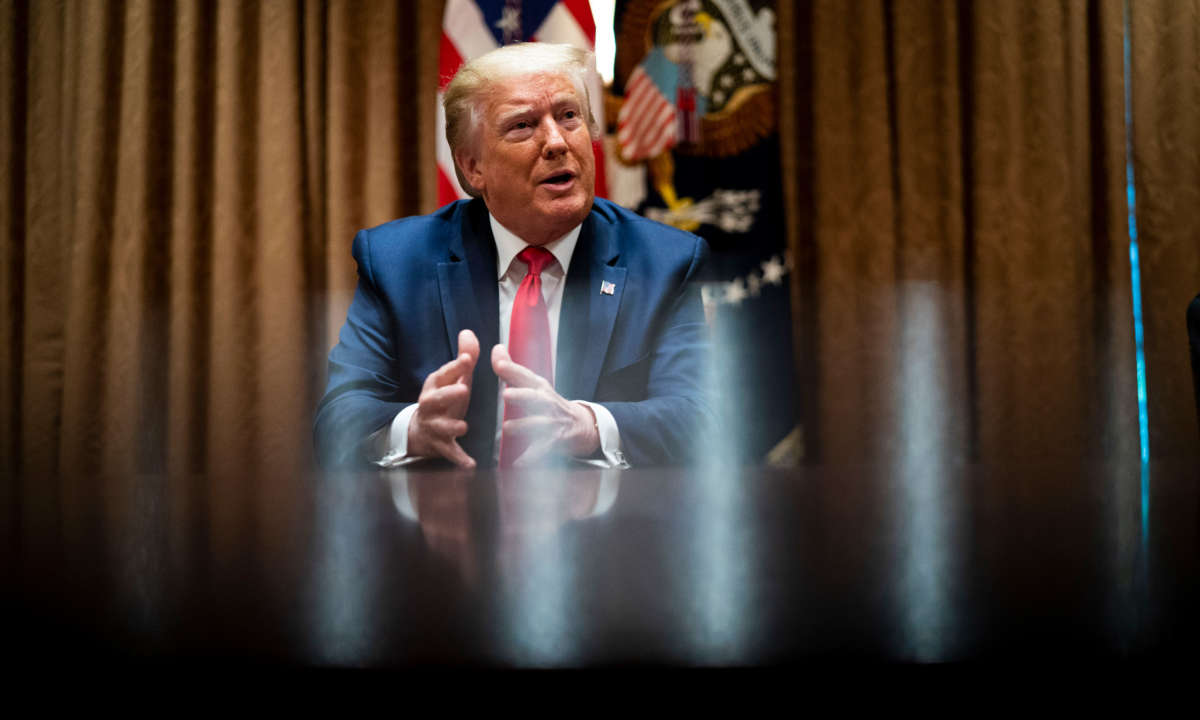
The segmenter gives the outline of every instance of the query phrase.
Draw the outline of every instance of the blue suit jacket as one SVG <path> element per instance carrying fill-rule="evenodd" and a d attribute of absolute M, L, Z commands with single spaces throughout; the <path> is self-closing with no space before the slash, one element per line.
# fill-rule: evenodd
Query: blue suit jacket
<path fill-rule="evenodd" d="M 426 376 L 456 356 L 458 332 L 471 328 L 481 343 L 466 420 L 470 429 L 459 443 L 483 468 L 493 464 L 498 380 L 490 365 L 491 347 L 498 342 L 499 324 L 496 247 L 483 201 L 457 201 L 430 215 L 398 220 L 358 233 L 352 245 L 360 279 L 337 344 L 330 353 L 328 385 L 315 417 L 314 432 L 318 459 L 325 468 L 361 464 L 368 459 L 364 441 L 417 399 Z M 711 349 L 699 289 L 694 281 L 709 252 L 703 239 L 642 218 L 608 201 L 597 199 L 583 226 L 566 278 L 557 339 L 556 390 L 566 398 L 602 403 L 617 421 L 623 453 L 633 466 L 685 462 L 695 457 L 713 420 L 712 402 L 705 388 Z M 602 280 L 615 286 L 611 295 L 600 292 Z"/>

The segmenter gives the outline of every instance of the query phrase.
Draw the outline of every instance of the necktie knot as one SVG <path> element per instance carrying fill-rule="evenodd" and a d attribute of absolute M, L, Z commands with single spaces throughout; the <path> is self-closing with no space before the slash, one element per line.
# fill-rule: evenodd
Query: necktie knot
<path fill-rule="evenodd" d="M 529 246 L 520 252 L 516 257 L 527 265 L 529 274 L 540 276 L 541 272 L 549 266 L 555 259 L 553 254 L 541 247 L 533 246 Z"/>

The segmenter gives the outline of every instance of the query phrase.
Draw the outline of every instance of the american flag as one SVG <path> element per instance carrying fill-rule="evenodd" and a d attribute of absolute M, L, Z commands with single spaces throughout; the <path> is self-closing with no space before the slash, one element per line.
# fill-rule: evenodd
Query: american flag
<path fill-rule="evenodd" d="M 648 72 L 640 64 L 630 75 L 626 85 L 625 100 L 618 114 L 618 130 L 617 135 L 622 157 L 630 163 L 654 157 L 675 145 L 677 128 L 676 109 L 660 90 Z"/>
<path fill-rule="evenodd" d="M 524 40 L 570 44 L 594 52 L 595 26 L 588 0 L 446 0 L 440 48 L 437 136 L 438 194 L 440 205 L 468 196 L 457 181 L 449 146 L 444 135 L 445 119 L 442 104 L 442 92 L 462 64 L 501 45 Z M 593 71 L 590 91 L 593 114 L 603 130 L 603 91 L 600 76 Z M 596 160 L 596 195 L 606 196 L 603 146 L 598 139 L 592 144 Z"/>
<path fill-rule="evenodd" d="M 617 132 L 619 151 L 624 160 L 631 163 L 652 158 L 682 142 L 696 142 L 699 138 L 699 116 L 696 92 L 690 81 L 690 62 L 676 62 L 670 59 L 661 47 L 655 46 L 645 56 L 626 81 L 625 98 L 618 115 Z"/>

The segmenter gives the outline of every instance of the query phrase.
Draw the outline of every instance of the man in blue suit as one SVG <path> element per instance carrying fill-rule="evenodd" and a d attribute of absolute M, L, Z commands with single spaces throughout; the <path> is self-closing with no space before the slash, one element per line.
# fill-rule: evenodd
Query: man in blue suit
<path fill-rule="evenodd" d="M 644 219 L 594 195 L 593 138 L 599 136 L 585 89 L 586 53 L 567 46 L 526 44 L 503 47 L 466 64 L 445 89 L 446 131 L 460 184 L 476 199 L 451 203 L 431 215 L 398 220 L 357 234 L 353 246 L 360 280 L 338 342 L 329 355 L 329 382 L 313 423 L 318 458 L 323 466 L 400 465 L 416 459 L 440 457 L 458 465 L 527 464 L 551 457 L 570 457 L 616 467 L 688 462 L 697 457 L 713 419 L 707 380 L 710 345 L 696 278 L 708 254 L 701 238 Z M 537 303 L 547 364 L 536 372 L 512 359 L 527 342 L 514 338 L 510 356 L 509 331 L 524 339 L 529 321 L 522 313 Z"/>

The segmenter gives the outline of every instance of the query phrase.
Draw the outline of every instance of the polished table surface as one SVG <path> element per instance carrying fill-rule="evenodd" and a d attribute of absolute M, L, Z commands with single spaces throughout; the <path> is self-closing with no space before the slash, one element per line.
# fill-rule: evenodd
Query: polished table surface
<path fill-rule="evenodd" d="M 462 472 L 430 468 L 353 475 L 76 477 L 45 480 L 10 513 L 4 561 L 9 648 L 48 659 L 166 664 L 231 662 L 307 667 L 400 667 L 428 664 L 493 667 L 666 666 L 753 666 L 827 659 L 931 660 L 1189 657 L 1196 646 L 1198 585 L 1197 478 L 1151 465 L 1144 497 L 1142 468 L 1045 463 L 1027 466 L 729 468 L 610 471 L 579 469 Z"/>

